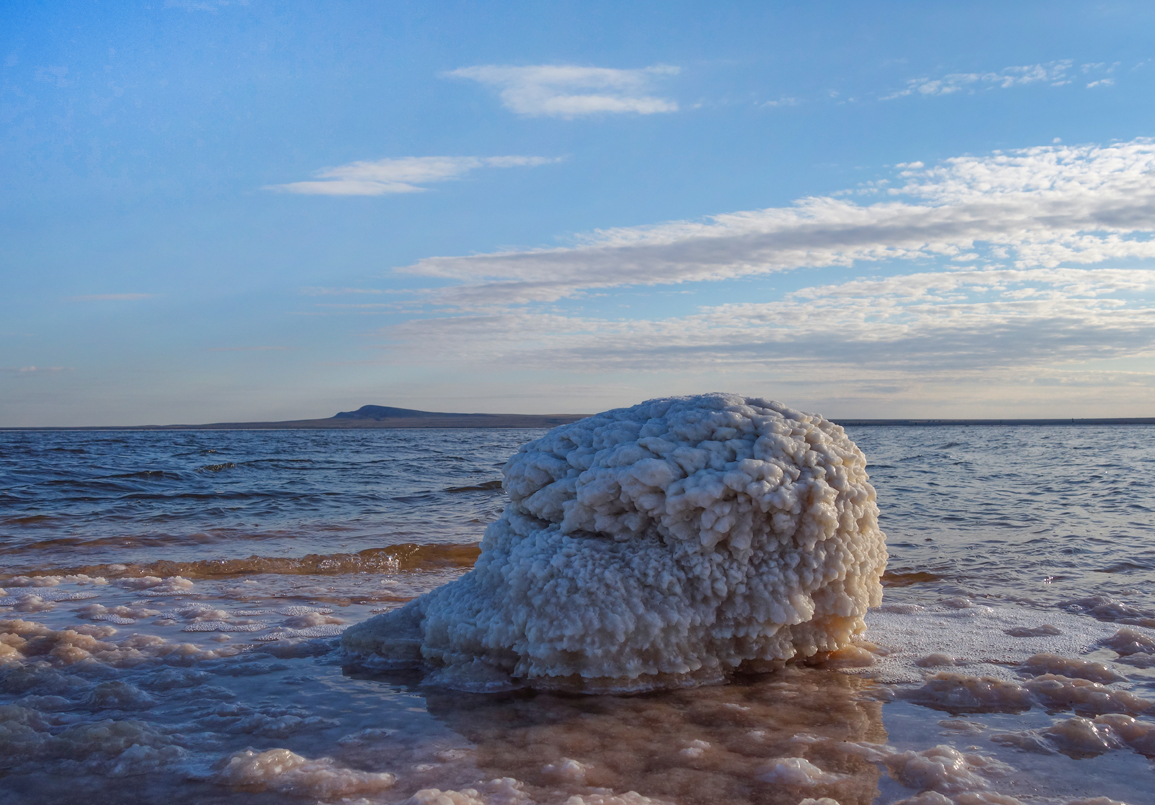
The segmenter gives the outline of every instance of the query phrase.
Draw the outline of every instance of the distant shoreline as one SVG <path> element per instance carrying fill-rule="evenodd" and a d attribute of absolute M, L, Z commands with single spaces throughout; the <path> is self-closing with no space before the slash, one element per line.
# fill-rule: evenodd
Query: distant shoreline
<path fill-rule="evenodd" d="M 233 430 L 352 430 L 375 429 L 546 429 L 580 420 L 587 415 L 568 415 L 453 414 L 433 416 L 412 416 L 376 419 L 338 418 L 265 422 L 122 426 L 54 426 L 0 427 L 0 432 L 63 431 L 176 431 Z M 845 427 L 1035 426 L 1122 426 L 1126 425 L 1155 426 L 1155 417 L 1134 418 L 1005 419 L 833 419 L 835 423 Z"/>
<path fill-rule="evenodd" d="M 1095 426 L 1118 425 L 1155 425 L 1155 417 L 1142 417 L 1138 418 L 1080 418 L 1058 419 L 833 419 L 835 423 L 846 427 L 858 427 L 977 426 Z"/>
<path fill-rule="evenodd" d="M 81 426 L 1 427 L 0 431 L 192 431 L 215 430 L 344 430 L 367 429 L 461 429 L 466 428 L 519 429 L 549 428 L 581 420 L 586 415 L 455 415 L 440 417 L 413 417 L 382 419 L 323 419 L 268 422 L 218 423 L 195 425 Z"/>

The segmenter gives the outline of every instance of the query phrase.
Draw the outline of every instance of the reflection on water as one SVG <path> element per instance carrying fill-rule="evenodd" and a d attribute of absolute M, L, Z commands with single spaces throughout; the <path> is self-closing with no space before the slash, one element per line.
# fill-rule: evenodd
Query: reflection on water
<path fill-rule="evenodd" d="M 802 797 L 830 796 L 843 805 L 865 805 L 875 800 L 879 767 L 846 750 L 846 742 L 886 743 L 879 702 L 870 698 L 869 683 L 831 671 L 793 667 L 771 675 L 741 678 L 729 685 L 632 696 L 588 696 L 541 693 L 466 695 L 445 691 L 424 693 L 430 713 L 475 745 L 475 763 L 487 777 L 511 777 L 525 782 L 528 790 L 544 798 L 585 787 L 637 792 L 647 797 L 692 805 L 711 803 L 797 803 Z M 774 779 L 775 761 L 802 757 L 826 773 L 825 778 L 807 785 Z"/>

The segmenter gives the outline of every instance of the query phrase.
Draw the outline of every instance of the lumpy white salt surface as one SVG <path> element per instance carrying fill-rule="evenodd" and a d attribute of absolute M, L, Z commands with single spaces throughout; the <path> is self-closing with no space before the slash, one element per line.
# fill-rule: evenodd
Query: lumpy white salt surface
<path fill-rule="evenodd" d="M 879 603 L 886 550 L 863 454 L 836 424 L 763 399 L 716 394 L 663 399 L 600 414 L 557 429 L 521 448 L 504 467 L 504 487 L 510 501 L 499 519 L 487 528 L 475 570 L 396 611 L 346 630 L 342 643 L 349 652 L 435 668 L 442 684 L 480 688 L 500 684 L 504 675 L 539 685 L 559 684 L 632 689 L 717 680 L 738 667 L 759 667 L 842 648 L 863 631 L 866 608 Z"/>

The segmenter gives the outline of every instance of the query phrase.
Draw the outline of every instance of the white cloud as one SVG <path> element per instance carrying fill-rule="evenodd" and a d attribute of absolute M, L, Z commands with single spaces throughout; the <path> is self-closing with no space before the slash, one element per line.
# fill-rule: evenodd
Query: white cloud
<path fill-rule="evenodd" d="M 827 197 L 805 199 L 792 206 L 717 215 L 706 219 L 596 231 L 569 247 L 426 259 L 406 270 L 439 281 L 401 313 L 406 320 L 379 331 L 385 363 L 448 364 L 465 370 L 565 370 L 603 376 L 663 378 L 636 382 L 640 388 L 694 375 L 713 387 L 722 377 L 808 390 L 824 399 L 932 399 L 962 406 L 1016 399 L 1047 405 L 1050 383 L 1092 413 L 1103 388 L 1120 389 L 1118 398 L 1137 411 L 1155 379 L 1155 144 L 1143 139 L 1106 146 L 1050 146 L 897 166 L 890 182 L 874 181 L 870 202 Z M 614 289 L 738 280 L 805 267 L 856 269 L 865 277 L 835 281 L 816 279 L 785 295 L 749 280 L 708 294 L 742 301 L 624 319 L 625 299 Z M 555 304 L 566 297 L 579 299 L 580 306 Z"/>
<path fill-rule="evenodd" d="M 974 73 L 952 73 L 936 79 L 922 78 L 909 79 L 905 88 L 885 96 L 883 100 L 912 95 L 932 96 L 950 94 L 977 87 L 996 88 L 1007 88 L 1043 82 L 1059 87 L 1072 82 L 1070 74 L 1073 62 L 1068 59 L 1039 64 L 1008 67 L 996 72 Z M 1103 65 L 1083 65 L 1085 72 Z"/>
<path fill-rule="evenodd" d="M 485 167 L 502 168 L 544 165 L 561 160 L 554 158 L 523 156 L 477 157 L 438 157 L 409 157 L 355 162 L 333 168 L 326 168 L 314 174 L 317 180 L 265 186 L 267 190 L 299 194 L 373 196 L 398 193 L 420 192 L 426 189 L 422 185 L 459 178 L 470 171 Z"/>
<path fill-rule="evenodd" d="M 1090 82 L 1085 86 L 1088 88 L 1092 88 L 1101 86 L 1106 87 L 1113 86 L 1115 83 L 1114 79 L 1107 78 Z"/>
<path fill-rule="evenodd" d="M 651 114 L 677 111 L 678 105 L 674 101 L 649 94 L 657 78 L 679 74 L 679 67 L 657 65 L 642 69 L 618 69 L 564 65 L 510 66 L 488 65 L 467 67 L 447 72 L 445 76 L 470 79 L 498 89 L 504 107 L 520 115 L 570 118 L 601 113 L 624 113 Z"/>
<path fill-rule="evenodd" d="M 141 293 L 113 293 L 109 294 L 80 295 L 67 297 L 67 301 L 132 301 L 153 298 L 155 294 Z"/>
<path fill-rule="evenodd" d="M 951 159 L 929 169 L 910 162 L 897 173 L 898 187 L 874 191 L 890 197 L 869 205 L 832 197 L 807 198 L 790 207 L 722 214 L 698 221 L 676 221 L 654 226 L 599 230 L 572 247 L 424 259 L 402 271 L 434 278 L 457 280 L 462 284 L 439 291 L 437 301 L 469 308 L 561 299 L 595 289 L 728 279 L 808 267 L 847 266 L 860 262 L 974 259 L 1008 263 L 1020 268 L 1099 263 L 1110 259 L 1155 258 L 1155 145 L 1148 138 L 1109 146 L 1050 146 Z"/>
<path fill-rule="evenodd" d="M 892 376 L 944 371 L 980 373 L 1062 363 L 1155 354 L 1155 308 L 1126 303 L 1126 294 L 1155 291 L 1155 270 L 1044 269 L 991 269 L 930 272 L 809 287 L 772 302 L 748 302 L 705 307 L 695 314 L 659 320 L 615 320 L 519 310 L 413 320 L 386 330 L 401 361 L 419 344 L 421 362 L 437 359 L 545 369 L 558 366 L 591 372 L 620 371 L 720 370 L 730 367 L 794 368 L 801 372 L 843 365 L 851 372 L 884 371 Z"/>
<path fill-rule="evenodd" d="M 0 371 L 10 374 L 14 374 L 20 376 L 29 376 L 39 374 L 54 374 L 69 370 L 69 367 L 62 367 L 58 366 L 46 367 L 31 365 L 30 366 L 12 367 L 0 367 Z"/>

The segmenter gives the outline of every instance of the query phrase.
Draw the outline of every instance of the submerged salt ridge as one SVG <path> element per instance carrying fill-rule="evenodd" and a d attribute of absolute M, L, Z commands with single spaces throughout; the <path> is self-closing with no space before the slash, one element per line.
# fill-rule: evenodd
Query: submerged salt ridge
<path fill-rule="evenodd" d="M 643 689 L 717 680 L 731 671 L 839 650 L 864 629 L 866 609 L 881 602 L 880 577 L 887 561 L 874 492 L 867 479 L 865 457 L 837 425 L 768 400 L 718 394 L 657 400 L 600 414 L 556 429 L 521 448 L 504 467 L 507 509 L 487 530 L 474 571 L 404 607 L 347 631 L 342 642 L 349 651 L 395 663 L 417 663 L 436 669 L 442 685 L 492 687 L 503 674 L 538 685 Z"/>
<path fill-rule="evenodd" d="M 0 561 L 0 803 L 98 802 L 342 803 L 797 803 L 827 797 L 841 804 L 1066 805 L 1100 797 L 1133 805 L 1150 801 L 1152 713 L 1146 703 L 1155 701 L 1151 480 L 1155 468 L 1155 428 L 861 428 L 852 434 L 869 458 L 898 583 L 867 616 L 867 640 L 831 662 L 842 671 L 798 666 L 731 684 L 643 696 L 474 695 L 421 685 L 418 676 L 342 672 L 334 638 L 306 638 L 306 629 L 336 630 L 393 607 L 462 573 L 449 564 L 298 574 L 261 574 L 261 564 L 242 566 L 238 575 L 146 578 L 166 560 L 240 559 L 253 553 L 291 558 L 354 553 L 419 539 L 419 528 L 401 537 L 382 518 L 430 513 L 432 540 L 466 542 L 445 525 L 498 515 L 501 493 L 482 489 L 518 444 L 508 432 L 424 432 L 425 456 L 413 433 L 37 434 L 36 456 L 24 456 L 24 470 L 39 468 L 44 487 L 10 473 L 20 460 L 10 434 L 0 434 L 0 549 L 29 545 L 16 566 Z M 119 502 L 81 479 L 90 473 L 68 461 L 117 462 L 117 471 L 166 469 L 170 453 L 215 451 L 243 469 L 204 472 L 221 498 L 185 508 L 178 481 L 136 479 L 133 493 L 157 492 Z M 242 499 L 247 484 L 297 492 L 277 495 L 280 523 L 294 526 L 233 545 L 206 531 L 219 516 L 238 529 L 264 522 L 260 504 Z M 102 545 L 91 543 L 82 526 L 88 516 L 53 517 L 53 489 L 73 489 L 65 507 L 90 507 Z M 340 487 L 342 468 L 366 485 L 371 473 L 381 485 L 361 499 Z M 104 565 L 110 575 L 98 579 L 63 576 L 63 570 Z M 309 457 L 292 463 L 246 460 L 270 455 Z M 337 529 L 345 519 L 361 518 L 356 531 Z M 190 553 L 197 532 L 210 538 Z"/>

